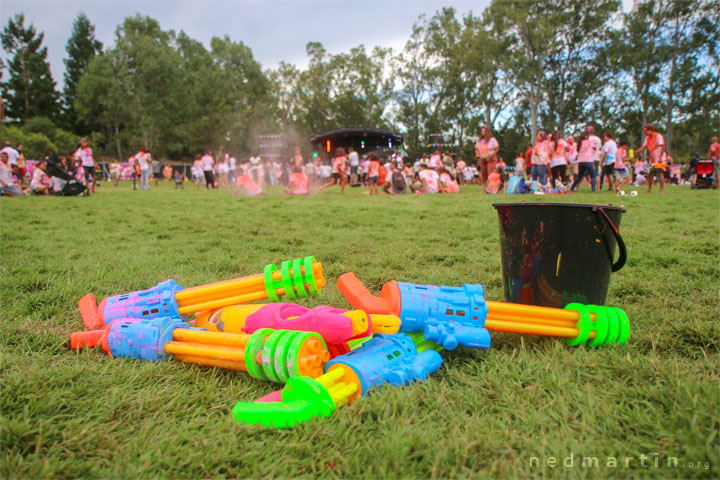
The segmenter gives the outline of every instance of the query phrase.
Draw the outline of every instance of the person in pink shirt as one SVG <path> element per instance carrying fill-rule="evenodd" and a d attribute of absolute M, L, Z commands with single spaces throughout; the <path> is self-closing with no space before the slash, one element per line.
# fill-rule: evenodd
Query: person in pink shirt
<path fill-rule="evenodd" d="M 561 136 L 560 132 L 556 130 L 552 133 L 550 141 L 551 154 L 550 155 L 550 166 L 552 174 L 553 182 L 556 186 L 559 179 L 563 184 L 567 183 L 566 168 L 567 170 L 567 160 L 566 155 L 569 148 L 568 144 Z"/>
<path fill-rule="evenodd" d="M 320 193 L 326 188 L 333 185 L 340 184 L 341 188 L 341 194 L 344 193 L 344 189 L 346 184 L 345 165 L 347 159 L 345 150 L 341 147 L 338 147 L 335 152 L 335 156 L 332 163 L 331 181 L 320 187 Z"/>
<path fill-rule="evenodd" d="M 531 176 L 533 181 L 538 181 L 542 185 L 546 185 L 546 178 L 548 171 L 548 166 L 550 162 L 551 145 L 546 133 L 544 130 L 540 130 L 537 134 L 535 146 L 533 146 Z"/>
<path fill-rule="evenodd" d="M 432 153 L 427 164 L 429 168 L 437 171 L 440 167 L 442 164 L 442 158 L 440 153 L 437 149 L 433 154 Z"/>
<path fill-rule="evenodd" d="M 525 159 L 523 153 L 519 153 L 516 155 L 515 162 L 515 174 L 524 178 L 525 170 Z"/>
<path fill-rule="evenodd" d="M 499 145 L 496 139 L 492 135 L 491 130 L 486 126 L 481 128 L 481 132 L 475 147 L 475 156 L 478 160 L 478 169 L 480 173 L 480 179 L 484 186 L 488 178 L 489 174 L 495 170 L 495 166 L 497 162 L 497 154 L 499 150 Z"/>
<path fill-rule="evenodd" d="M 236 177 L 236 187 L 234 192 L 234 196 L 238 196 L 240 189 L 244 187 L 246 196 L 257 196 L 264 195 L 264 192 L 261 186 L 256 183 L 249 172 L 249 169 L 243 169 L 241 174 Z"/>
<path fill-rule="evenodd" d="M 380 163 L 379 158 L 376 152 L 370 152 L 368 155 L 369 164 L 368 167 L 368 176 L 369 194 L 378 194 L 378 187 L 380 168 Z"/>
<path fill-rule="evenodd" d="M 577 157 L 578 167 L 578 174 L 570 187 L 572 191 L 576 191 L 577 187 L 586 175 L 590 177 L 592 192 L 596 192 L 596 172 L 594 163 L 595 151 L 595 142 L 590 139 L 590 135 L 588 131 L 584 131 L 580 136 L 578 140 L 578 153 Z"/>
<path fill-rule="evenodd" d="M 664 156 L 666 149 L 664 138 L 659 132 L 657 132 L 652 124 L 646 124 L 643 129 L 645 135 L 645 139 L 642 145 L 639 149 L 635 150 L 635 155 L 647 149 L 650 158 L 650 163 L 652 167 L 649 172 L 647 178 L 648 189 L 646 193 L 652 193 L 652 188 L 654 181 L 654 177 L 657 177 L 660 185 L 659 191 L 660 195 L 664 193 L 664 176 L 667 165 L 664 160 Z"/>
<path fill-rule="evenodd" d="M 296 166 L 290 176 L 288 187 L 283 188 L 283 193 L 291 195 L 307 195 L 310 193 L 308 176 L 303 172 L 303 168 Z"/>
<path fill-rule="evenodd" d="M 566 154 L 566 159 L 568 163 L 567 175 L 572 181 L 578 174 L 577 153 L 577 144 L 576 144 L 573 136 L 572 135 L 567 138 L 567 144 L 568 148 Z"/>

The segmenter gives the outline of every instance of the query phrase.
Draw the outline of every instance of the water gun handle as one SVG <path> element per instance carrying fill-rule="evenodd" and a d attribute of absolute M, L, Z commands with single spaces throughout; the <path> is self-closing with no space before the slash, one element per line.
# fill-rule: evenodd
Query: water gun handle
<path fill-rule="evenodd" d="M 91 348 L 97 346 L 100 342 L 105 332 L 105 328 L 100 330 L 80 331 L 72 333 L 70 341 L 71 345 L 71 349 L 81 349 L 85 346 Z"/>
<path fill-rule="evenodd" d="M 355 309 L 362 310 L 369 314 L 387 314 L 392 313 L 391 307 L 387 299 L 373 295 L 360 281 L 351 271 L 340 276 L 337 281 L 337 287 L 346 299 Z"/>

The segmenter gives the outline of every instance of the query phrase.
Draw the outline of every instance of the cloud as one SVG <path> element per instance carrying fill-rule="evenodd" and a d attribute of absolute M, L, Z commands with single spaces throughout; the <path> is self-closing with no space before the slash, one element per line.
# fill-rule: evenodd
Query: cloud
<path fill-rule="evenodd" d="M 266 68 L 274 68 L 282 61 L 293 63 L 301 68 L 307 65 L 305 46 L 309 41 L 320 41 L 330 53 L 342 52 L 363 43 L 369 49 L 376 45 L 401 49 L 412 31 L 412 25 L 422 13 L 430 15 L 444 6 L 446 2 L 430 0 L 341 1 L 337 0 L 287 1 L 176 1 L 156 0 L 148 2 L 132 1 L 4 0 L 0 20 L 4 26 L 14 13 L 25 12 L 26 24 L 33 23 L 39 31 L 43 31 L 54 78 L 61 86 L 64 69 L 65 46 L 71 33 L 73 19 L 83 10 L 96 27 L 96 36 L 107 47 L 114 43 L 115 28 L 127 17 L 139 13 L 155 18 L 165 30 L 183 31 L 209 47 L 211 37 L 228 35 L 233 41 L 242 41 L 251 48 L 256 59 Z M 477 15 L 490 0 L 450 2 L 460 12 L 473 10 Z"/>

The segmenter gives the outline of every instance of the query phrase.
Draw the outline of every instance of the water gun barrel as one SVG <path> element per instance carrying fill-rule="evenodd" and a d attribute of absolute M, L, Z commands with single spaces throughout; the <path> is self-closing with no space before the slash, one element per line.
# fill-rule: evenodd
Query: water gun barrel
<path fill-rule="evenodd" d="M 179 311 L 181 315 L 267 299 L 277 302 L 280 296 L 286 296 L 290 299 L 303 298 L 310 296 L 318 295 L 325 283 L 321 265 L 312 257 L 283 262 L 280 268 L 274 265 L 267 265 L 263 274 L 255 275 L 186 289 L 177 293 L 175 297 L 179 306 Z"/>
<path fill-rule="evenodd" d="M 625 313 L 616 308 L 573 303 L 561 309 L 520 304 L 484 301 L 481 285 L 465 285 L 461 287 L 442 287 L 394 282 L 385 283 L 379 297 L 374 297 L 351 272 L 341 276 L 338 286 L 342 293 L 355 308 L 365 307 L 387 311 L 399 304 L 394 299 L 399 298 L 401 330 L 405 332 L 424 332 L 426 338 L 441 343 L 446 349 L 452 349 L 459 345 L 474 348 L 488 348 L 490 344 L 488 331 L 496 331 L 566 338 L 569 345 L 586 344 L 596 346 L 612 343 L 625 343 L 629 335 L 629 322 Z"/>
<path fill-rule="evenodd" d="M 318 295 L 325 283 L 321 265 L 312 257 L 283 262 L 279 268 L 274 265 L 267 265 L 263 274 L 256 275 L 185 289 L 172 280 L 168 280 L 148 289 L 106 298 L 97 306 L 95 297 L 89 293 L 77 303 L 87 329 L 99 328 L 116 319 L 133 318 L 142 318 L 147 319 L 169 317 L 181 319 L 183 315 L 239 304 L 268 299 L 276 303 L 282 295 L 290 299 L 301 298 Z"/>

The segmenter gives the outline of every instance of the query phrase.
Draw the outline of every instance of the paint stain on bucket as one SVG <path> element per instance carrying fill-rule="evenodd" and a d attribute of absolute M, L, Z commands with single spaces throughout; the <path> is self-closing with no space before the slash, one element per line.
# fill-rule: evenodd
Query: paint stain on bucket
<path fill-rule="evenodd" d="M 562 255 L 561 251 L 558 255 L 557 259 L 556 270 L 556 277 L 560 276 L 559 275 L 559 271 L 561 260 Z"/>

